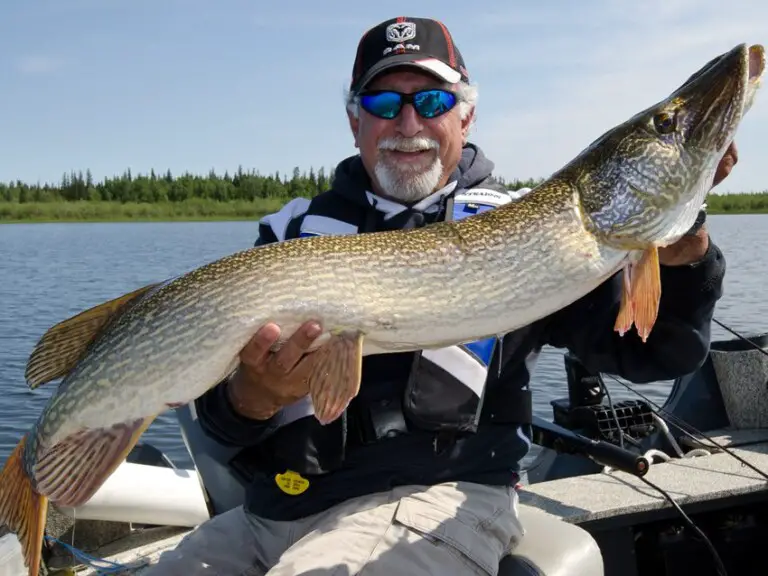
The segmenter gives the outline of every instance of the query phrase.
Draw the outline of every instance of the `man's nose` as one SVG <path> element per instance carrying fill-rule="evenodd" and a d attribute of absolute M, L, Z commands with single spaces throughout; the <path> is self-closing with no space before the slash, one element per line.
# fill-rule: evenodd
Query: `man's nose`
<path fill-rule="evenodd" d="M 397 131 L 405 137 L 411 137 L 415 136 L 422 131 L 423 127 L 422 119 L 417 113 L 412 105 L 410 103 L 404 105 L 400 113 L 397 118 Z"/>

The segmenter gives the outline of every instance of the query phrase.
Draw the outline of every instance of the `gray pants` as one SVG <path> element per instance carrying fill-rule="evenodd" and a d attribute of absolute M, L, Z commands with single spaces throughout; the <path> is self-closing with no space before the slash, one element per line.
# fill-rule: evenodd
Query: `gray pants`
<path fill-rule="evenodd" d="M 293 522 L 270 521 L 248 514 L 240 507 L 220 515 L 202 524 L 184 538 L 174 550 L 164 553 L 156 564 L 143 574 L 150 576 L 353 576 L 389 576 L 399 574 L 415 576 L 452 575 L 496 576 L 500 560 L 524 534 L 518 516 L 518 499 L 514 488 L 491 487 L 468 483 L 447 483 L 431 487 L 417 486 L 398 487 L 390 491 L 350 500 L 321 513 Z"/>

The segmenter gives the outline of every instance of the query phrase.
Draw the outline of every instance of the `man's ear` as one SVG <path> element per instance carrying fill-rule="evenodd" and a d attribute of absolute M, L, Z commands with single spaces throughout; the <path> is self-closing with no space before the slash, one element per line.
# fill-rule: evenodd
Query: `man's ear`
<path fill-rule="evenodd" d="M 359 118 L 354 116 L 348 109 L 347 112 L 350 128 L 353 134 L 354 140 L 354 144 L 355 148 L 359 148 L 358 140 L 359 126 Z"/>
<path fill-rule="evenodd" d="M 475 118 L 475 107 L 473 106 L 465 118 L 461 120 L 461 128 L 463 143 L 466 144 L 468 139 L 469 132 L 472 124 Z"/>

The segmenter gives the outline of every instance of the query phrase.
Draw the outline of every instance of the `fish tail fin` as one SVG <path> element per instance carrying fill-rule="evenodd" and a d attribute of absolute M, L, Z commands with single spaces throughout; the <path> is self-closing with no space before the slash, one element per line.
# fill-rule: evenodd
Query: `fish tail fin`
<path fill-rule="evenodd" d="M 8 458 L 0 476 L 0 526 L 5 526 L 16 535 L 20 543 L 29 576 L 38 576 L 40 568 L 42 552 L 42 545 L 47 516 L 48 499 L 36 491 L 24 468 L 23 456 L 27 438 L 25 435 Z"/>

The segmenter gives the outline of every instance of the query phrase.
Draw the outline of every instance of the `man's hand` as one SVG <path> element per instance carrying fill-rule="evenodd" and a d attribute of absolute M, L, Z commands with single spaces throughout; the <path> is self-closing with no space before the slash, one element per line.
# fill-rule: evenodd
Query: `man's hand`
<path fill-rule="evenodd" d="M 706 226 L 702 226 L 695 235 L 685 236 L 674 244 L 659 249 L 659 258 L 660 264 L 668 266 L 678 266 L 690 264 L 699 261 L 706 253 L 709 247 L 709 235 Z M 738 161 L 738 152 L 734 141 L 727 149 L 716 170 L 712 187 L 716 186 L 728 176 Z"/>
<path fill-rule="evenodd" d="M 721 183 L 730 173 L 738 161 L 738 152 L 735 143 L 733 141 L 727 149 L 716 170 L 712 187 L 714 187 Z"/>
<path fill-rule="evenodd" d="M 709 234 L 703 225 L 694 235 L 684 236 L 673 244 L 659 249 L 659 264 L 667 266 L 679 266 L 691 264 L 697 262 L 703 258 L 709 247 Z"/>
<path fill-rule="evenodd" d="M 280 327 L 273 323 L 266 324 L 257 332 L 240 353 L 240 365 L 227 386 L 228 396 L 234 410 L 240 415 L 257 420 L 267 420 L 282 408 L 309 394 L 307 377 L 311 364 L 312 353 L 307 350 L 313 342 L 322 332 L 320 324 L 310 320 L 299 327 L 277 352 L 271 352 L 271 348 L 279 339 L 281 332 Z"/>

